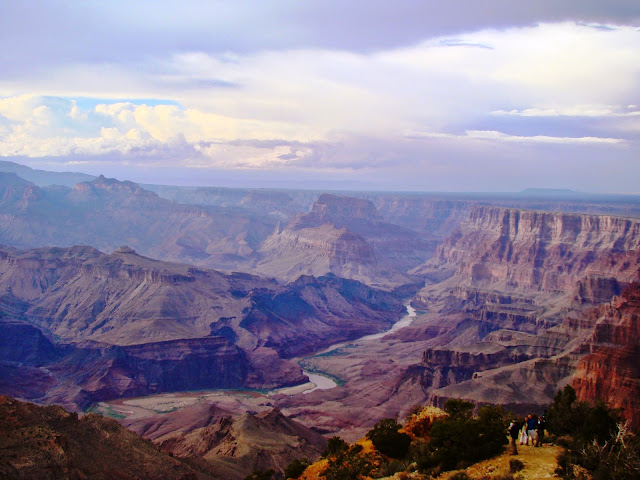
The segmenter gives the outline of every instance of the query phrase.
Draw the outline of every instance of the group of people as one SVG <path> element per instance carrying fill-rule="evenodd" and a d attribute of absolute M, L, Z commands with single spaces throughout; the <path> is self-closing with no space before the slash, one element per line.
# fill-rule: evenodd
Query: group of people
<path fill-rule="evenodd" d="M 511 436 L 512 455 L 517 455 L 517 442 L 519 441 L 520 445 L 529 445 L 530 440 L 532 446 L 537 447 L 541 446 L 546 426 L 546 420 L 544 415 L 538 417 L 530 413 L 523 421 L 521 420 L 514 419 L 509 426 L 508 431 L 510 438 Z"/>

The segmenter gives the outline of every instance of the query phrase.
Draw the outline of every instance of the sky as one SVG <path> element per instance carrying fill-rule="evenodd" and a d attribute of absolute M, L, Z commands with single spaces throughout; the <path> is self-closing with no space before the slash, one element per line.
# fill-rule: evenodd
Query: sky
<path fill-rule="evenodd" d="M 0 159 L 48 170 L 86 172 L 146 183 L 261 187 L 433 191 L 517 191 L 527 188 L 565 188 L 593 192 L 640 193 L 640 3 L 636 0 L 458 0 L 350 1 L 324 0 L 164 1 L 25 1 L 0 1 Z"/>

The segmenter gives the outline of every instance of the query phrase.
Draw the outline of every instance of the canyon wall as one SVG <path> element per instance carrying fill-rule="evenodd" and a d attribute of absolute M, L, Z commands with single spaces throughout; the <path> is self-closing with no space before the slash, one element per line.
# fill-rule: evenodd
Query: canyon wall
<path fill-rule="evenodd" d="M 223 388 L 273 388 L 303 383 L 306 379 L 300 368 L 286 358 L 320 349 L 330 344 L 386 329 L 406 312 L 401 300 L 395 293 L 379 291 L 358 282 L 330 275 L 318 278 L 304 276 L 289 285 L 281 285 L 272 280 L 241 273 L 229 274 L 146 258 L 125 246 L 108 255 L 91 247 L 50 248 L 23 251 L 11 248 L 0 249 L 0 330 L 8 335 L 0 342 L 0 392 L 46 402 L 59 402 L 70 408 L 83 408 L 98 400 L 170 391 Z"/>
<path fill-rule="evenodd" d="M 577 368 L 576 378 L 588 377 L 588 370 L 608 358 L 611 369 L 629 369 L 622 356 L 632 354 L 628 343 L 607 357 L 606 350 L 595 352 L 590 360 L 581 360 L 590 346 L 598 343 L 589 339 L 594 329 L 602 335 L 604 326 L 597 326 L 591 309 L 614 298 L 629 284 L 640 279 L 640 221 L 620 217 L 520 210 L 488 206 L 475 206 L 469 216 L 438 248 L 433 258 L 412 273 L 425 275 L 429 281 L 413 304 L 445 319 L 449 329 L 435 340 L 413 372 L 434 401 L 443 402 L 446 398 L 465 397 L 481 402 L 509 404 L 513 408 L 525 405 L 530 409 L 533 399 L 541 405 L 550 402 L 558 388 L 570 382 Z M 581 385 L 587 396 L 612 395 L 612 388 L 601 381 Z M 609 378 L 630 378 L 629 372 L 610 373 Z M 626 332 L 632 345 L 634 336 Z"/>
<path fill-rule="evenodd" d="M 633 284 L 622 292 L 620 296 L 615 298 L 612 302 L 590 312 L 590 316 L 597 322 L 593 334 L 583 346 L 583 351 L 588 354 L 580 360 L 572 382 L 579 400 L 594 401 L 598 399 L 605 400 L 611 407 L 622 409 L 623 417 L 629 420 L 634 428 L 640 428 L 640 284 Z"/>
<path fill-rule="evenodd" d="M 600 286 L 615 293 L 616 289 L 615 282 L 629 282 L 637 279 L 637 251 L 640 247 L 640 221 L 618 217 L 527 211 L 494 207 L 474 207 L 469 216 L 452 235 L 439 246 L 432 260 L 418 269 L 413 273 L 423 273 L 448 267 L 455 269 L 456 280 L 472 285 L 487 286 L 492 285 L 506 290 L 523 289 L 553 292 L 567 292 L 575 290 L 577 281 L 583 280 L 582 290 Z"/>
<path fill-rule="evenodd" d="M 392 288 L 414 281 L 404 272 L 428 259 L 436 245 L 426 240 L 414 230 L 384 221 L 371 201 L 360 198 L 322 194 L 307 213 L 299 215 L 290 222 L 277 230 L 260 247 L 261 258 L 255 265 L 255 270 L 260 273 L 275 276 L 290 282 L 302 274 L 317 275 L 331 273 L 383 288 Z"/>

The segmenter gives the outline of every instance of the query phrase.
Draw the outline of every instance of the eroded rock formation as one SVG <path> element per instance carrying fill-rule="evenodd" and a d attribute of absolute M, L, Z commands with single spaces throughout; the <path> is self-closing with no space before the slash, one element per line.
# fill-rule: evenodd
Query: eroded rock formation
<path fill-rule="evenodd" d="M 405 311 L 396 294 L 375 290 L 357 282 L 336 277 L 303 277 L 288 286 L 281 286 L 274 281 L 240 273 L 228 274 L 149 259 L 124 246 L 108 256 L 90 247 L 67 248 L 47 248 L 25 251 L 5 249 L 0 252 L 0 328 L 9 335 L 0 341 L 0 368 L 3 373 L 0 392 L 46 402 L 59 402 L 71 408 L 83 408 L 97 400 L 169 391 L 220 388 L 271 388 L 302 383 L 306 378 L 299 367 L 285 358 L 320 349 L 328 344 L 385 329 Z"/>
<path fill-rule="evenodd" d="M 589 353 L 580 360 L 572 382 L 579 400 L 594 401 L 598 399 L 606 401 L 611 407 L 622 409 L 623 416 L 630 421 L 634 428 L 640 428 L 640 284 L 635 283 L 626 289 L 609 304 L 604 305 L 590 312 L 590 318 L 596 322 L 594 333 L 582 347 Z"/>

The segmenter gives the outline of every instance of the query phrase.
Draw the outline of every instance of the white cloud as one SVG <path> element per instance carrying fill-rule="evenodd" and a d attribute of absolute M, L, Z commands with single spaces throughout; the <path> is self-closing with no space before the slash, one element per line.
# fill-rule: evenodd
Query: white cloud
<path fill-rule="evenodd" d="M 529 143 L 564 144 L 618 144 L 623 143 L 623 140 L 614 138 L 590 137 L 560 137 L 540 135 L 526 136 L 512 135 L 497 131 L 476 131 L 472 130 L 466 132 L 466 136 L 472 139 L 487 140 L 502 142 Z"/>
<path fill-rule="evenodd" d="M 425 132 L 409 131 L 405 133 L 405 137 L 414 139 L 427 138 L 450 140 L 483 140 L 506 143 L 530 143 L 553 144 L 601 144 L 605 145 L 622 144 L 627 143 L 623 139 L 603 137 L 593 137 L 589 136 L 579 137 L 564 137 L 541 135 L 533 135 L 529 136 L 517 135 L 513 135 L 498 131 L 492 130 L 467 130 L 463 135 L 437 132 Z"/>
<path fill-rule="evenodd" d="M 416 45 L 367 53 L 321 49 L 269 50 L 244 54 L 179 51 L 165 58 L 148 59 L 134 68 L 125 64 L 70 64 L 38 77 L 0 79 L 0 94 L 29 91 L 48 95 L 14 95 L 0 99 L 0 155 L 48 156 L 56 155 L 159 152 L 172 149 L 184 156 L 172 161 L 189 165 L 236 168 L 293 166 L 314 161 L 337 168 L 350 162 L 344 151 L 323 163 L 319 146 L 330 142 L 357 145 L 358 162 L 381 163 L 376 147 L 344 140 L 350 138 L 404 138 L 405 131 L 428 132 L 429 137 L 452 141 L 489 141 L 515 145 L 542 144 L 616 145 L 631 142 L 640 133 L 637 80 L 640 76 L 640 31 L 630 26 L 610 30 L 568 22 L 499 30 L 485 30 L 456 36 L 428 39 Z M 575 125 L 563 132 L 561 123 L 554 124 L 558 132 L 533 121 L 503 133 L 504 127 L 489 122 L 514 118 L 564 121 L 563 117 L 594 117 L 600 122 L 581 132 Z M 83 108 L 70 98 L 80 95 L 115 99 L 90 108 Z M 172 105 L 149 105 L 117 100 L 125 98 L 170 98 Z M 292 148 L 294 141 L 317 146 L 315 152 Z M 280 139 L 271 146 L 236 142 Z M 612 131 L 625 133 L 620 139 Z M 403 162 L 399 154 L 394 161 Z"/>
<path fill-rule="evenodd" d="M 529 108 L 520 110 L 516 109 L 510 110 L 497 110 L 491 113 L 494 115 L 516 116 L 525 117 L 559 117 L 563 116 L 576 117 L 635 117 L 640 116 L 640 111 L 636 105 L 628 105 L 627 107 L 607 105 L 575 105 L 573 106 L 566 106 L 555 108 Z"/>

